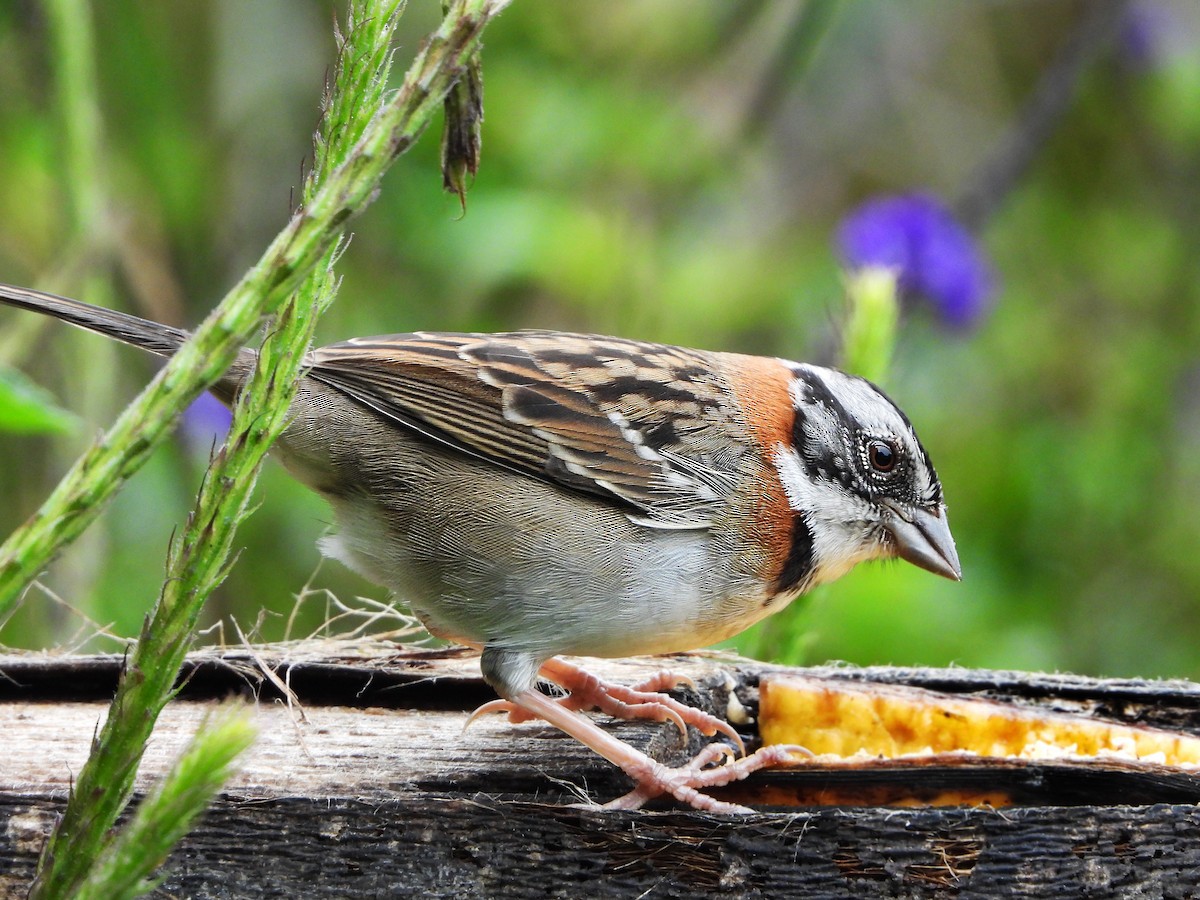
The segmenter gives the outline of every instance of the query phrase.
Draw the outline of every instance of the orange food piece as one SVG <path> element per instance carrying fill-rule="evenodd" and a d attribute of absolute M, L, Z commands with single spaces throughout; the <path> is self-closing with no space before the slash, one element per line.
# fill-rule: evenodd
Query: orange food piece
<path fill-rule="evenodd" d="M 1046 759 L 1106 756 L 1178 766 L 1200 766 L 1200 738 L 1158 729 L 1125 726 L 1078 715 L 1042 711 L 989 700 L 967 699 L 917 688 L 790 677 L 765 678 L 760 688 L 760 732 L 765 744 L 798 744 L 821 756 L 844 758 L 859 755 L 882 758 L 961 752 L 986 757 Z"/>

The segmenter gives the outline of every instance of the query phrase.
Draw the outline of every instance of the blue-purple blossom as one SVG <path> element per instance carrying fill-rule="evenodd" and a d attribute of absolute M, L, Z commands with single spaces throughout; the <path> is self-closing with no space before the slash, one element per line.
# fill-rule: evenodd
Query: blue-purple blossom
<path fill-rule="evenodd" d="M 1181 31 L 1173 9 L 1163 3 L 1150 0 L 1139 0 L 1128 6 L 1124 12 L 1118 35 L 1119 58 L 1128 68 L 1139 71 L 1149 71 L 1158 68 L 1170 54 L 1173 38 Z"/>
<path fill-rule="evenodd" d="M 876 199 L 863 204 L 844 219 L 837 232 L 837 244 L 844 263 L 851 268 L 878 266 L 896 269 L 902 296 L 907 299 L 922 298 L 931 304 L 942 321 L 954 327 L 964 328 L 975 324 L 985 311 L 994 287 L 992 272 L 976 240 L 936 198 L 922 193 Z"/>
<path fill-rule="evenodd" d="M 210 393 L 204 392 L 183 412 L 180 431 L 185 442 L 198 452 L 208 453 L 214 444 L 224 441 L 229 429 L 231 420 L 231 411 Z"/>

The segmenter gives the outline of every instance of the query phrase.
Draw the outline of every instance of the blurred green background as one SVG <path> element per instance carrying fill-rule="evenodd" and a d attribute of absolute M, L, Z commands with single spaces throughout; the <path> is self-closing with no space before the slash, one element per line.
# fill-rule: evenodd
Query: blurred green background
<path fill-rule="evenodd" d="M 412 330 L 566 328 L 827 363 L 835 360 L 844 284 L 832 240 L 840 220 L 859 203 L 879 195 L 928 190 L 968 214 L 998 278 L 990 312 L 970 328 L 948 329 L 927 306 L 907 309 L 887 389 L 915 422 L 944 482 L 966 580 L 955 585 L 905 565 L 865 566 L 742 636 L 738 648 L 785 661 L 964 665 L 1200 678 L 1200 6 L 1179 2 L 768 2 L 629 0 L 587 4 L 517 1 L 486 34 L 484 160 L 465 213 L 441 188 L 434 132 L 395 166 L 341 261 L 342 291 L 319 339 Z M 95 4 L 96 120 L 60 99 L 61 53 L 39 2 L 0 4 L 0 280 L 48 288 L 182 326 L 198 322 L 284 223 L 302 172 L 333 47 L 334 3 L 278 0 Z M 159 454 L 33 590 L 0 635 L 12 647 L 82 646 L 98 624 L 132 636 L 156 596 L 169 535 L 188 511 L 212 438 L 194 432 Z M 62 471 L 151 375 L 152 358 L 24 313 L 2 313 L 0 361 L 26 373 L 76 416 L 66 434 L 0 434 L 0 528 L 7 532 L 35 509 Z M 302 588 L 384 598 L 384 592 L 319 559 L 314 543 L 329 523 L 324 505 L 271 466 L 261 484 L 261 507 L 240 535 L 246 550 L 208 611 L 209 623 L 231 616 L 266 640 L 309 633 L 327 613 L 319 598 L 290 616 Z M 400 71 L 440 14 L 434 0 L 412 0 L 397 47 Z"/>

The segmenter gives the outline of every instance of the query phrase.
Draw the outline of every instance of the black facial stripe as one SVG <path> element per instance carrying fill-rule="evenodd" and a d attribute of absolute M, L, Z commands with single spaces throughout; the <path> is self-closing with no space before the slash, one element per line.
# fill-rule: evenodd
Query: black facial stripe
<path fill-rule="evenodd" d="M 840 468 L 836 462 L 836 457 L 827 455 L 804 461 L 806 470 L 827 481 L 838 483 L 848 491 L 856 489 L 859 483 L 847 461 L 843 460 L 843 464 Z"/>
<path fill-rule="evenodd" d="M 813 535 L 802 513 L 793 515 L 793 522 L 790 549 L 773 587 L 775 595 L 792 592 L 799 589 L 811 574 L 813 569 Z"/>
<path fill-rule="evenodd" d="M 793 447 L 800 451 L 804 447 L 806 418 L 804 411 L 797 408 L 794 412 L 791 440 Z"/>
<path fill-rule="evenodd" d="M 831 412 L 834 418 L 841 423 L 849 423 L 851 419 L 841 402 L 836 398 L 823 381 L 817 376 L 810 375 L 803 378 L 806 393 L 809 400 L 819 404 Z"/>
<path fill-rule="evenodd" d="M 793 427 L 793 442 L 808 473 L 839 484 L 848 489 L 854 486 L 855 480 L 851 472 L 851 460 L 844 460 L 841 467 L 837 466 L 833 456 L 827 455 L 812 457 L 806 453 L 805 431 L 806 423 L 803 413 L 797 410 Z M 831 418 L 848 431 L 853 423 L 844 406 L 833 394 L 818 376 L 808 375 L 802 379 L 808 399 L 829 411 Z"/>
<path fill-rule="evenodd" d="M 921 455 L 924 466 L 931 475 L 931 496 L 923 499 L 927 502 L 939 505 L 942 501 L 942 489 L 931 461 L 923 445 L 917 440 L 917 448 Z M 868 382 L 874 390 L 894 408 L 910 433 L 916 435 L 910 420 L 907 415 L 890 397 L 886 392 L 872 382 Z"/>
<path fill-rule="evenodd" d="M 838 483 L 848 490 L 852 489 L 856 482 L 851 469 L 850 461 L 846 460 L 843 466 L 838 467 L 833 456 L 825 455 L 813 458 L 806 451 L 806 434 L 807 420 L 803 410 L 795 410 L 792 431 L 792 443 L 797 452 L 802 466 L 808 476 Z M 842 409 L 839 403 L 837 409 Z"/>
<path fill-rule="evenodd" d="M 797 409 L 793 426 L 792 440 L 807 474 L 841 484 L 846 489 L 872 496 L 878 493 L 923 506 L 936 506 L 941 504 L 943 498 L 941 484 L 927 452 L 919 440 L 912 441 L 924 470 L 930 475 L 929 489 L 919 496 L 904 487 L 911 487 L 913 467 L 916 462 L 906 450 L 910 443 L 906 440 L 900 444 L 901 458 L 896 470 L 888 474 L 888 485 L 881 485 L 869 480 L 860 480 L 846 468 L 837 468 L 832 456 L 811 457 L 805 454 L 805 418 L 802 411 Z M 844 429 L 848 440 L 858 442 L 864 437 L 841 403 L 832 393 L 820 377 L 801 367 L 791 369 L 802 384 L 806 399 L 825 408 Z M 909 434 L 916 437 L 910 420 L 885 392 L 872 382 L 859 378 L 892 407 L 903 423 Z M 869 473 L 869 462 L 864 458 L 859 467 Z"/>

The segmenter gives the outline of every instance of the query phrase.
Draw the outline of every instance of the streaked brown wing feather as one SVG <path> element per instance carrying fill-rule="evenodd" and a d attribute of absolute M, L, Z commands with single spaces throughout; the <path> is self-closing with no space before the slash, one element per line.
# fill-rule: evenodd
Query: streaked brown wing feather
<path fill-rule="evenodd" d="M 527 429 L 515 429 L 504 419 L 499 391 L 478 379 L 477 367 L 457 356 L 461 345 L 478 340 L 476 335 L 440 334 L 404 334 L 389 336 L 355 339 L 313 351 L 310 374 L 390 419 L 437 442 L 525 474 L 543 477 L 548 444 Z"/>
<path fill-rule="evenodd" d="M 732 491 L 744 450 L 733 437 L 745 433 L 711 353 L 618 339 L 545 332 L 494 335 L 422 333 L 353 340 L 314 351 L 311 374 L 389 418 L 446 445 L 513 470 L 603 496 L 634 509 L 641 520 L 659 527 L 706 528 L 720 502 Z"/>

